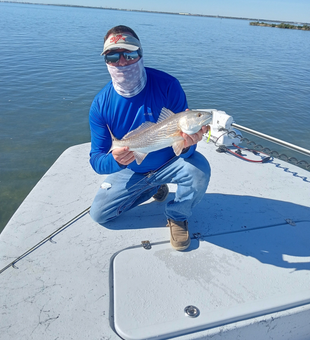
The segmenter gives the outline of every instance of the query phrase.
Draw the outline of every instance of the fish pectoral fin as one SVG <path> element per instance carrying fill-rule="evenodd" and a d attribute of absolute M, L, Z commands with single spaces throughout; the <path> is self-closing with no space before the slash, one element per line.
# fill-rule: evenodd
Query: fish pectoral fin
<path fill-rule="evenodd" d="M 172 147 L 176 156 L 179 156 L 182 152 L 182 151 L 184 148 L 184 138 L 183 140 L 175 142 L 172 145 Z"/>
<path fill-rule="evenodd" d="M 147 153 L 143 153 L 135 151 L 133 151 L 133 154 L 135 158 L 138 165 L 140 165 L 145 158 L 148 154 Z"/>

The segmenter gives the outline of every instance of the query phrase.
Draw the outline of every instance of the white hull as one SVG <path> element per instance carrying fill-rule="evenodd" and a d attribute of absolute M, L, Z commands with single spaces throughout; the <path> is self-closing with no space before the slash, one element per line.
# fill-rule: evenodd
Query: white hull
<path fill-rule="evenodd" d="M 18 270 L 10 267 L 0 275 L 1 340 L 98 339 L 237 339 L 297 339 L 310 339 L 310 173 L 280 160 L 264 164 L 248 163 L 228 154 L 217 153 L 215 146 L 201 141 L 197 151 L 204 153 L 211 165 L 212 173 L 210 184 L 204 199 L 194 211 L 189 221 L 192 243 L 188 252 L 177 252 L 169 246 L 169 233 L 163 212 L 165 202 L 159 203 L 151 200 L 125 214 L 105 228 L 94 223 L 88 214 L 79 219 L 52 239 L 40 247 L 17 263 Z M 1 269 L 91 205 L 94 195 L 105 178 L 94 173 L 88 162 L 89 144 L 82 144 L 66 150 L 35 187 L 12 218 L 0 236 Z M 184 308 L 189 305 L 197 306 L 201 314 L 195 318 L 185 317 Z M 140 243 L 146 240 L 150 241 L 151 250 L 144 249 Z M 172 199 L 175 186 L 170 185 L 171 192 L 168 199 Z"/>

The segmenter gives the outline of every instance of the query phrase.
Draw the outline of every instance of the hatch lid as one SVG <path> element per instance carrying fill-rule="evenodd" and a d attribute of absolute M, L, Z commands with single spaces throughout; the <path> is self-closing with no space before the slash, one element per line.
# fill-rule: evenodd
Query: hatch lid
<path fill-rule="evenodd" d="M 293 226 L 283 226 L 209 237 L 202 240 L 193 240 L 190 249 L 184 252 L 174 251 L 168 242 L 152 245 L 150 249 L 146 249 L 141 246 L 126 249 L 118 253 L 113 260 L 114 310 L 114 326 L 119 335 L 126 340 L 165 339 L 198 331 L 310 303 L 310 252 L 307 246 L 310 235 L 310 228 L 304 223 L 300 223 L 297 228 Z"/>

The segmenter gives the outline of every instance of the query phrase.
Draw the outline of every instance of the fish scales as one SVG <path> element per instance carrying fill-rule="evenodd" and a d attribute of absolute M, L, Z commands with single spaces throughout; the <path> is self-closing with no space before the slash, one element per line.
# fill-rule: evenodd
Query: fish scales
<path fill-rule="evenodd" d="M 172 146 L 176 155 L 179 156 L 184 148 L 184 143 L 185 141 L 181 135 L 181 131 L 190 135 L 199 131 L 203 125 L 209 124 L 212 119 L 212 113 L 205 111 L 194 111 L 188 110 L 176 114 L 165 108 L 163 108 L 159 116 L 157 123 L 147 122 L 143 124 L 134 130 L 129 132 L 120 140 L 116 139 L 110 130 L 112 141 L 111 151 L 117 148 L 124 147 L 128 147 L 131 152 L 132 150 L 138 166 L 148 154 L 148 153 Z"/>

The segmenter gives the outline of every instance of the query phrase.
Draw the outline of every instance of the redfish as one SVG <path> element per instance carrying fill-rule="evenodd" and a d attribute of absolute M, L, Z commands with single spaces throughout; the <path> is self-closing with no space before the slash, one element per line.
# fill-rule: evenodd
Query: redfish
<path fill-rule="evenodd" d="M 188 110 L 176 114 L 165 108 L 163 108 L 156 123 L 150 122 L 146 122 L 144 123 L 134 130 L 129 132 L 120 140 L 114 137 L 111 131 L 112 145 L 109 151 L 122 147 L 128 147 L 133 153 L 137 164 L 140 165 L 148 153 L 172 146 L 175 154 L 179 156 L 184 148 L 184 143 L 185 141 L 181 135 L 181 131 L 189 135 L 194 134 L 200 130 L 204 125 L 208 125 L 212 119 L 212 113 L 205 111 L 198 111 Z"/>

